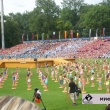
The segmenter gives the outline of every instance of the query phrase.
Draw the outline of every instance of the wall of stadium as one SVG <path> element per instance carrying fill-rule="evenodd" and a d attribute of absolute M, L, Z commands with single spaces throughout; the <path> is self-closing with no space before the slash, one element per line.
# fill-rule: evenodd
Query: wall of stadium
<path fill-rule="evenodd" d="M 46 64 L 48 64 L 48 66 L 52 66 L 55 65 L 53 64 L 58 65 L 62 63 L 66 63 L 73 62 L 76 60 L 74 59 L 59 59 L 55 58 L 57 59 L 37 59 L 35 62 L 33 59 L 31 60 L 26 59 L 28 60 L 20 60 L 22 59 L 18 60 L 4 60 L 0 61 L 0 68 L 17 68 L 15 67 L 24 68 L 37 68 L 38 66 L 41 67 L 45 67 Z"/>

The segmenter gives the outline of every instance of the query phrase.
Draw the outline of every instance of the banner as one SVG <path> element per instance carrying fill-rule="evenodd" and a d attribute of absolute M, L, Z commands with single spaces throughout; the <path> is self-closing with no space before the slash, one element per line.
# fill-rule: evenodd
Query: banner
<path fill-rule="evenodd" d="M 44 40 L 44 33 L 42 33 L 42 40 Z"/>
<path fill-rule="evenodd" d="M 96 37 L 98 37 L 98 28 L 96 31 Z"/>
<path fill-rule="evenodd" d="M 76 37 L 79 38 L 79 33 L 77 31 Z"/>
<path fill-rule="evenodd" d="M 36 34 L 36 37 L 38 41 L 38 34 Z"/>
<path fill-rule="evenodd" d="M 55 35 L 55 32 L 53 32 L 53 35 Z"/>
<path fill-rule="evenodd" d="M 89 31 L 89 38 L 91 38 L 91 28 Z"/>
<path fill-rule="evenodd" d="M 73 30 L 70 30 L 70 37 L 73 38 Z"/>
<path fill-rule="evenodd" d="M 104 27 L 102 32 L 103 38 L 105 35 L 105 29 Z"/>
<path fill-rule="evenodd" d="M 110 94 L 82 94 L 82 104 L 110 104 Z"/>
<path fill-rule="evenodd" d="M 53 39 L 55 39 L 55 34 L 57 33 L 53 32 Z"/>
<path fill-rule="evenodd" d="M 34 33 L 32 33 L 32 40 L 34 40 Z"/>
<path fill-rule="evenodd" d="M 66 40 L 67 36 L 67 31 L 64 31 L 64 37 Z"/>
<path fill-rule="evenodd" d="M 24 34 L 22 34 L 22 44 L 24 40 Z"/>

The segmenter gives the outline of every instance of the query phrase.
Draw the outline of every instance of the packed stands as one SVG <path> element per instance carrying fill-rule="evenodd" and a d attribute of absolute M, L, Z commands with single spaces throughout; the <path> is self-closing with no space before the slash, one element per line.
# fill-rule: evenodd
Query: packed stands
<path fill-rule="evenodd" d="M 75 56 L 84 57 L 96 58 L 100 57 L 104 57 L 104 54 L 107 54 L 110 50 L 110 41 L 106 41 L 106 42 L 103 40 L 97 40 L 93 42 L 88 44 L 83 47 L 79 49 L 75 55 Z"/>
<path fill-rule="evenodd" d="M 25 42 L 21 44 L 17 45 L 13 47 L 2 50 L 1 48 L 0 53 L 0 59 L 7 59 L 16 58 L 14 59 L 23 58 L 21 59 L 30 58 L 46 58 L 48 57 L 53 58 L 60 57 L 65 58 L 82 57 L 88 57 L 92 58 L 103 57 L 110 57 L 110 41 L 109 39 L 101 40 L 102 39 L 94 40 L 81 39 L 75 40 L 70 40 L 70 39 L 65 41 L 61 41 L 51 42 L 53 41 L 47 42 L 42 41 L 30 42 Z"/>

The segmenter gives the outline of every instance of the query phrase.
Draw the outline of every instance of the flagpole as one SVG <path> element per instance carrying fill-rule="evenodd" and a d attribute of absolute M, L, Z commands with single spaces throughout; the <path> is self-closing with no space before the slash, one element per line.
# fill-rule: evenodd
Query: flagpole
<path fill-rule="evenodd" d="M 3 0 L 1 0 L 1 29 L 2 41 L 2 49 L 6 48 L 5 47 L 4 34 L 4 22 L 3 17 L 4 13 L 3 8 Z"/>

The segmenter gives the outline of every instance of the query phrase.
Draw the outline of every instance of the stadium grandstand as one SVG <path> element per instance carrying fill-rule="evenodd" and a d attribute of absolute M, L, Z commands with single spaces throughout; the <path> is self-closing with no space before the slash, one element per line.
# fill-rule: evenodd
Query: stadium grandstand
<path fill-rule="evenodd" d="M 23 43 L 10 48 L 5 49 L 1 49 L 0 52 L 0 59 L 12 59 L 12 58 L 16 59 L 20 58 L 24 59 L 29 58 L 68 58 L 85 57 L 96 58 L 103 57 L 110 58 L 110 38 L 99 39 L 95 40 L 93 38 L 91 39 L 82 38 L 84 39 L 79 38 L 81 39 L 72 39 L 52 40 L 34 41 L 24 41 Z"/>

